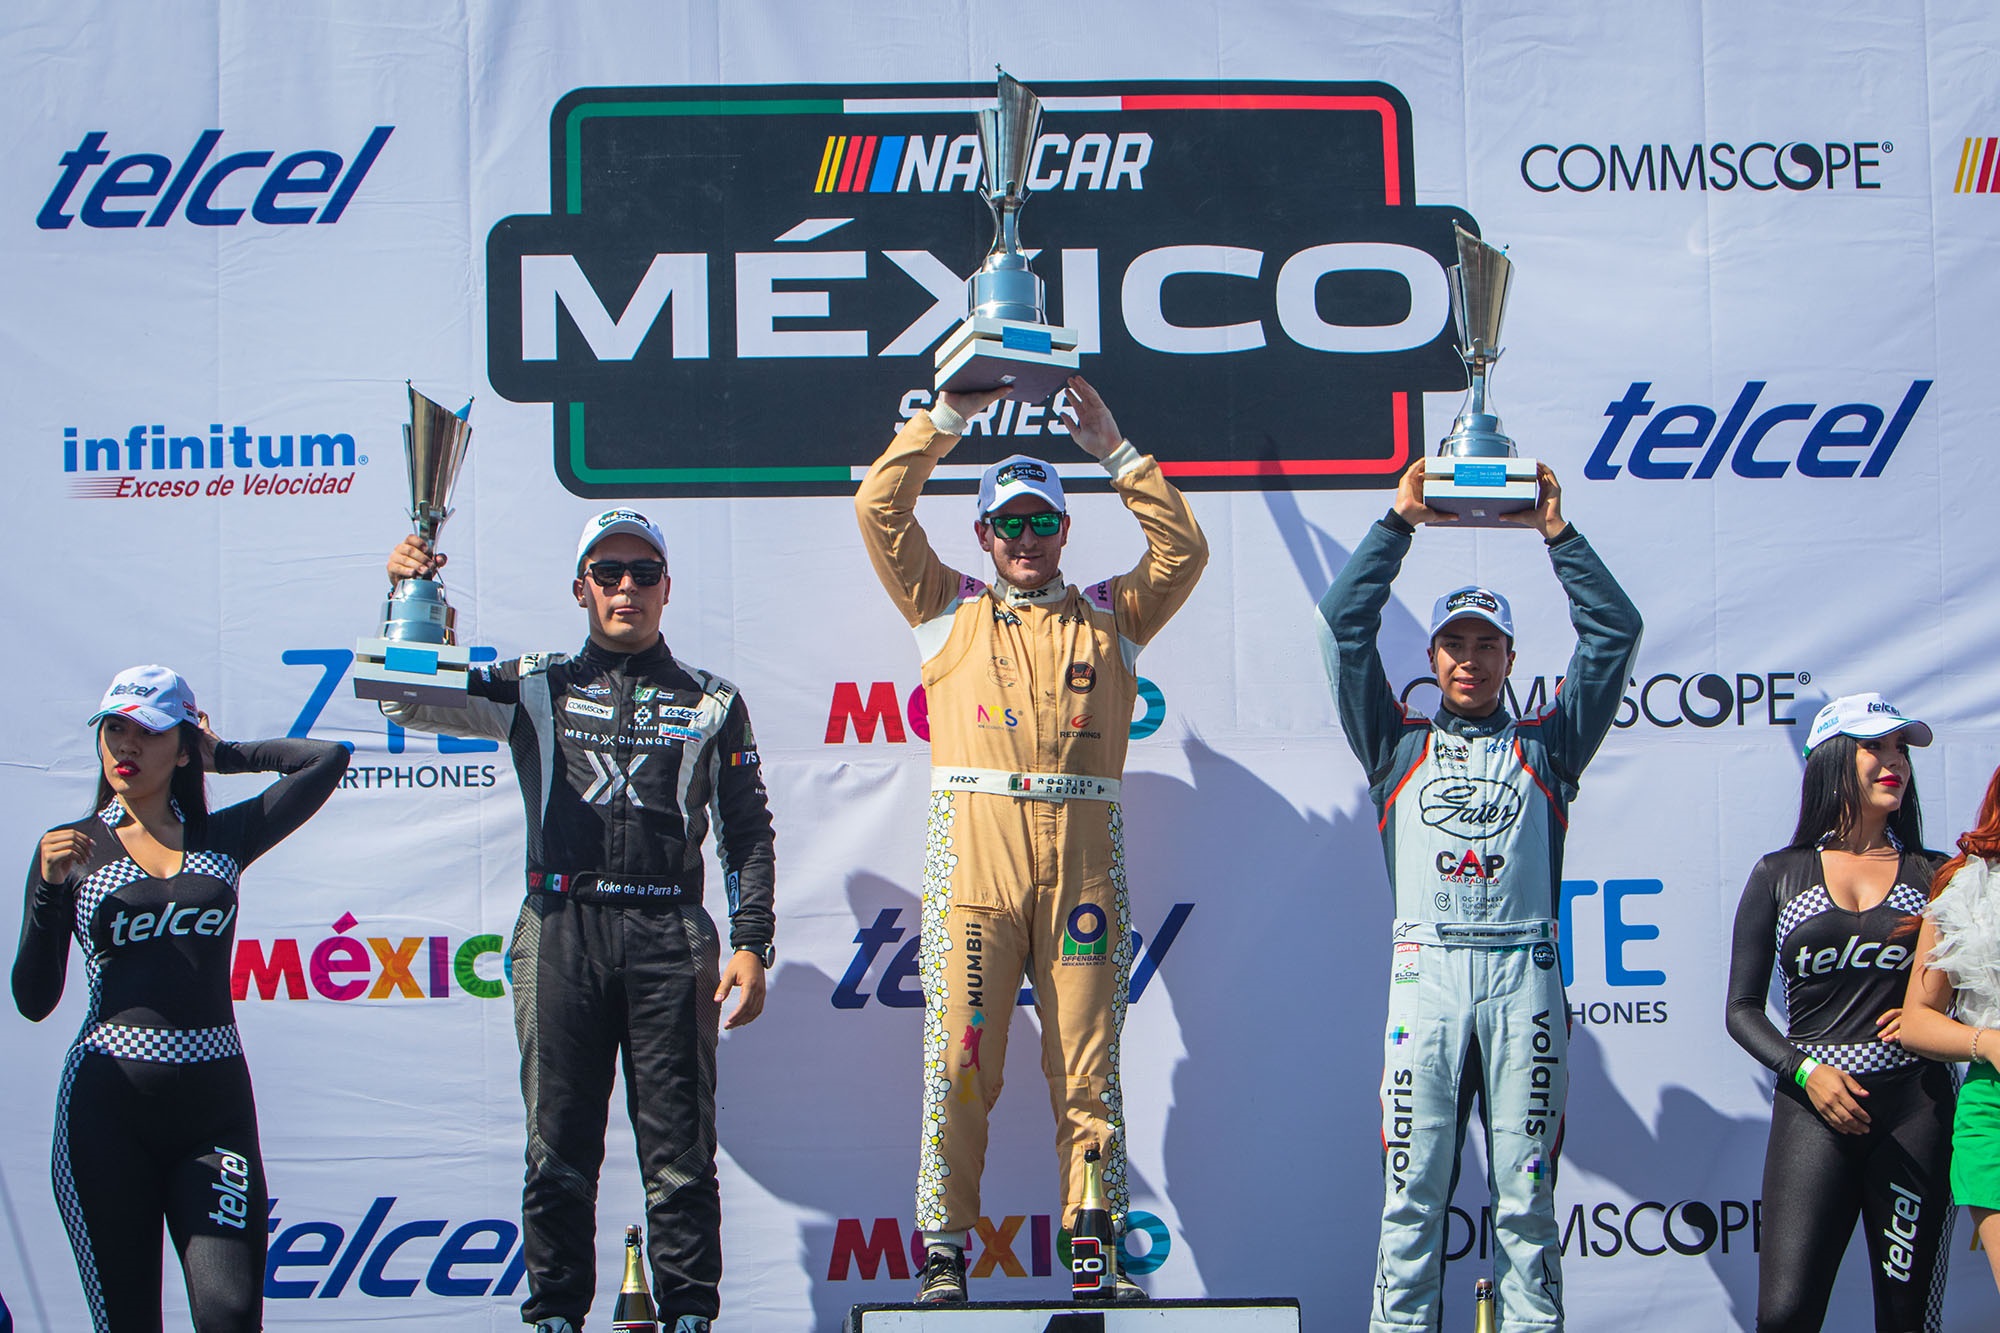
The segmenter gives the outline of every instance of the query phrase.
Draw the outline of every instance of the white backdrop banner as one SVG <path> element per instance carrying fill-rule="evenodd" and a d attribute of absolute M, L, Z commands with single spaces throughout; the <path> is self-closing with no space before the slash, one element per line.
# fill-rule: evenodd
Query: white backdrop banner
<path fill-rule="evenodd" d="M 404 529 L 403 380 L 473 412 L 474 446 L 442 543 L 466 641 L 500 658 L 583 642 L 567 580 L 580 521 L 616 501 L 656 517 L 673 549 L 672 649 L 738 682 L 754 716 L 779 831 L 779 960 L 765 1017 L 721 1043 L 725 1328 L 831 1331 L 848 1305 L 909 1292 L 921 1001 L 914 969 L 928 729 L 913 643 L 868 570 L 846 496 L 898 422 L 926 403 L 931 361 L 989 236 L 971 115 L 1000 61 L 1049 103 L 1022 232 L 1120 425 L 1188 490 L 1215 553 L 1195 596 L 1146 654 L 1126 791 L 1137 965 L 1123 1051 L 1136 1211 L 1127 1262 L 1156 1295 L 1299 1295 L 1311 1329 L 1357 1328 L 1369 1298 L 1380 1184 L 1375 1086 L 1389 960 L 1387 883 L 1363 777 L 1336 728 L 1310 608 L 1461 398 L 1442 280 L 1455 220 L 1508 247 L 1518 269 L 1495 397 L 1510 434 L 1562 474 L 1567 508 L 1644 611 L 1649 629 L 1619 719 L 1576 804 L 1561 899 L 1575 1066 L 1558 1196 L 1573 1325 L 1709 1332 L 1753 1323 L 1771 1079 L 1723 1034 L 1727 934 L 1745 875 L 1793 825 L 1804 721 L 1831 695 L 1879 689 L 1939 729 L 1915 762 L 1933 846 L 1965 829 L 2000 752 L 1987 433 L 2000 192 L 2000 15 L 1980 0 L 1617 8 L 1255 0 L 1045 4 L 300 4 L 36 2 L 13 6 L 0 39 L 8 489 L 4 755 L 0 783 L 21 865 L 40 831 L 84 811 L 96 773 L 85 718 L 115 669 L 154 660 L 184 671 L 225 736 L 308 735 L 351 743 L 355 765 L 326 810 L 246 876 L 232 973 L 272 1180 L 270 1325 L 503 1329 L 518 1324 L 521 1116 L 503 944 L 522 896 L 522 817 L 510 761 L 489 742 L 405 733 L 352 696 L 350 645 L 377 625 L 384 557 Z M 54 1017 L 1 1025 L 0 1290 L 24 1327 L 72 1331 L 88 1323 L 48 1180 L 57 1073 L 85 999 L 76 973 Z M 1545 705 L 1572 646 L 1562 595 L 1532 536 L 1422 532 L 1382 639 L 1394 682 L 1424 708 L 1423 615 L 1440 589 L 1477 578 L 1512 596 L 1520 629 L 1514 704 Z M 1029 1040 L 997 1112 L 973 1270 L 979 1296 L 1057 1294 L 1051 1131 Z M 919 511 L 948 560 L 976 570 L 969 490 L 978 465 L 1021 449 L 1075 470 L 1073 581 L 1122 572 L 1141 550 L 1136 528 L 1046 410 L 1008 405 L 979 421 Z M 1476 1145 L 1451 1214 L 1448 1292 L 1462 1302 L 1494 1254 Z M 600 1217 L 601 1286 L 614 1288 L 620 1226 L 642 1216 L 630 1138 L 615 1114 Z M 1947 1328 L 1993 1328 L 2000 1302 L 1963 1222 L 1952 1240 Z M 1828 1327 L 1867 1327 L 1866 1260 L 1855 1246 Z"/>

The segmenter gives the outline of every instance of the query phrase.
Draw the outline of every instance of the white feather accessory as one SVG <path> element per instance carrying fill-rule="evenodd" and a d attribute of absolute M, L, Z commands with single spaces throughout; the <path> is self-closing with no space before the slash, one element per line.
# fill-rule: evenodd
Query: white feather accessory
<path fill-rule="evenodd" d="M 1975 1027 L 2000 1027 L 2000 878 L 1996 878 L 1993 865 L 1981 857 L 1970 857 L 1925 910 L 1935 925 L 1939 942 L 1925 962 L 1948 976 L 1956 988 L 1955 1011 L 1960 1021 Z"/>

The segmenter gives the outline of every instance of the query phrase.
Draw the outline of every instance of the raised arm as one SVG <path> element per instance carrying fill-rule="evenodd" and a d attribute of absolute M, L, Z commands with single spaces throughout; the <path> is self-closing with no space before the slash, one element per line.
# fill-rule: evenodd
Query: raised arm
<path fill-rule="evenodd" d="M 963 577 L 938 558 L 915 515 L 916 502 L 938 462 L 955 446 L 966 423 L 957 411 L 943 406 L 936 412 L 921 410 L 900 429 L 886 450 L 870 468 L 856 492 L 855 507 L 861 534 L 879 581 L 910 626 L 921 625 L 942 613 L 955 600 Z"/>
<path fill-rule="evenodd" d="M 283 775 L 259 795 L 213 815 L 213 841 L 228 848 L 243 866 L 249 864 L 299 827 L 322 806 L 339 784 L 349 762 L 349 751 L 338 743 L 287 738 L 270 740 L 216 743 L 213 748 L 216 773 L 275 772 Z"/>
<path fill-rule="evenodd" d="M 1395 697 L 1383 665 L 1378 645 L 1383 610 L 1389 600 L 1392 584 L 1409 549 L 1415 528 L 1393 509 L 1371 526 L 1318 604 L 1318 627 L 1325 666 L 1346 740 L 1365 768 L 1371 788 L 1382 782 L 1392 765 L 1395 745 L 1406 716 Z"/>
<path fill-rule="evenodd" d="M 419 706 L 397 701 L 379 701 L 382 714 L 400 726 L 429 733 L 507 741 L 513 717 L 511 687 L 514 677 L 496 666 L 475 667 L 468 674 L 468 699 L 463 707 Z M 435 552 L 418 536 L 407 534 L 389 556 L 385 568 L 392 586 L 401 579 L 437 575 L 449 558 Z"/>
<path fill-rule="evenodd" d="M 1184 496 L 1167 481 L 1155 459 L 1138 451 L 1123 435 L 1098 393 L 1079 375 L 1069 381 L 1067 403 L 1060 413 L 1073 439 L 1105 468 L 1117 493 L 1140 524 L 1148 547 L 1132 571 L 1110 582 L 1110 594 L 1119 635 L 1134 656 L 1178 610 L 1191 593 L 1208 559 L 1208 546 Z"/>
<path fill-rule="evenodd" d="M 1587 540 L 1563 517 L 1560 485 L 1553 470 L 1546 464 L 1539 466 L 1540 498 L 1535 508 L 1505 517 L 1542 533 L 1556 574 L 1568 600 L 1577 643 L 1550 710 L 1541 719 L 1555 774 L 1573 796 L 1579 777 L 1607 735 L 1619 710 L 1644 627 L 1639 613 Z"/>

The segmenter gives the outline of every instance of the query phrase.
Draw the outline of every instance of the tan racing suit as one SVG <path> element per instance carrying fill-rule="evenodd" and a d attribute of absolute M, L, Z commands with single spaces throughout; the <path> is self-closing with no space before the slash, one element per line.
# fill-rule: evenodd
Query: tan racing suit
<path fill-rule="evenodd" d="M 1082 589 L 1057 577 L 1034 591 L 988 585 L 945 566 L 914 518 L 915 503 L 933 469 L 958 441 L 919 411 L 871 468 L 856 494 L 857 516 L 876 572 L 919 640 L 934 767 L 929 807 L 919 961 L 925 1000 L 923 1135 L 916 1195 L 916 1226 L 932 1233 L 969 1230 L 978 1219 L 989 1110 L 1000 1094 L 1007 1036 L 1023 970 L 1032 983 L 1043 1027 L 1043 1069 L 1050 1084 L 1065 1220 L 1082 1200 L 1085 1149 L 1100 1144 L 1111 1211 L 1122 1219 L 1128 1198 L 1117 1051 L 1132 959 L 1119 790 L 1137 689 L 1137 653 L 1186 600 L 1206 561 L 1207 545 L 1182 495 L 1126 441 L 1103 461 L 1114 487 L 1145 532 L 1148 551 L 1131 572 Z"/>

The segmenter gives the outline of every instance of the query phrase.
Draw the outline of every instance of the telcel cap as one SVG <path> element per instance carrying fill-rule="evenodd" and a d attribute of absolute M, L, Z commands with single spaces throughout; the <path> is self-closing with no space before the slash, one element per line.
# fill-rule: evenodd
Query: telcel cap
<path fill-rule="evenodd" d="M 1429 636 L 1433 639 L 1451 621 L 1468 617 L 1482 620 L 1496 627 L 1511 641 L 1515 636 L 1509 603 L 1501 594 L 1479 585 L 1466 585 L 1446 593 L 1437 599 L 1431 618 Z"/>
<path fill-rule="evenodd" d="M 1900 730 L 1905 731 L 1909 745 L 1921 747 L 1932 744 L 1932 729 L 1922 721 L 1909 717 L 1878 693 L 1860 693 L 1836 698 L 1824 706 L 1815 717 L 1803 749 L 1808 755 L 1818 746 L 1835 735 L 1843 734 L 1859 739 L 1874 739 Z"/>
<path fill-rule="evenodd" d="M 200 715 L 191 689 L 177 673 L 163 666 L 148 664 L 129 668 L 117 674 L 87 724 L 94 726 L 105 717 L 115 714 L 129 717 L 147 730 L 157 733 L 168 731 L 183 722 L 198 724 Z"/>
<path fill-rule="evenodd" d="M 1032 495 L 1044 500 L 1058 513 L 1066 512 L 1063 488 L 1053 465 L 1026 455 L 1014 455 L 987 468 L 981 478 L 978 499 L 978 513 L 981 521 L 1019 496 Z"/>
<path fill-rule="evenodd" d="M 583 528 L 577 548 L 576 575 L 581 577 L 589 551 L 599 542 L 610 536 L 625 533 L 640 537 L 655 549 L 663 563 L 667 561 L 667 553 L 662 532 L 650 519 L 634 510 L 620 508 L 604 511 L 588 521 Z"/>

